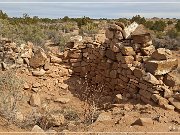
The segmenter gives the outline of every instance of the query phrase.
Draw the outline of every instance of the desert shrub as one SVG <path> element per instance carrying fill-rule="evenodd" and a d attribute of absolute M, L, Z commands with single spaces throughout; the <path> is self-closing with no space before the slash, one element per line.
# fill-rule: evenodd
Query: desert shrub
<path fill-rule="evenodd" d="M 66 47 L 66 43 L 70 40 L 71 35 L 67 35 L 69 34 L 65 35 L 61 35 L 59 39 L 59 49 L 60 51 L 64 51 L 65 47 Z"/>
<path fill-rule="evenodd" d="M 173 24 L 173 21 L 170 20 L 166 23 L 169 25 Z"/>
<path fill-rule="evenodd" d="M 10 121 L 13 121 L 15 118 L 16 111 L 18 111 L 18 102 L 22 100 L 23 97 L 22 92 L 23 86 L 22 88 L 23 81 L 15 75 L 14 71 L 9 71 L 0 75 L 0 114 L 6 118 Z"/>
<path fill-rule="evenodd" d="M 135 22 L 134 21 L 138 23 L 139 24 L 145 24 L 146 22 L 145 18 L 140 16 L 141 15 L 135 15 L 137 16 L 133 16 L 131 20 L 131 22 Z"/>
<path fill-rule="evenodd" d="M 68 33 L 74 30 L 76 27 L 75 28 L 76 24 L 73 22 L 65 22 L 67 23 L 63 24 L 62 29 L 65 33 Z"/>
<path fill-rule="evenodd" d="M 154 44 L 156 48 L 166 48 L 171 50 L 175 50 L 179 48 L 180 48 L 180 40 L 177 39 L 179 38 L 174 39 L 167 36 L 162 37 L 164 38 L 158 39 L 160 38 L 155 38 L 154 40 Z"/>
<path fill-rule="evenodd" d="M 152 21 L 146 21 L 145 25 L 144 23 L 145 27 L 146 27 L 150 29 L 152 29 L 152 28 L 154 24 L 154 22 Z"/>
<path fill-rule="evenodd" d="M 176 30 L 172 29 L 170 30 L 165 34 L 171 38 L 176 38 L 178 36 L 178 32 Z"/>
<path fill-rule="evenodd" d="M 176 29 L 179 33 L 180 31 L 180 20 L 178 20 L 175 26 Z"/>
<path fill-rule="evenodd" d="M 164 31 L 165 27 L 166 27 L 166 23 L 164 21 L 160 20 L 161 21 L 156 21 L 151 28 L 152 30 L 159 31 Z"/>
<path fill-rule="evenodd" d="M 99 29 L 97 24 L 93 23 L 87 23 L 87 24 L 82 26 L 80 30 L 81 35 L 82 34 L 86 34 L 84 33 L 89 34 L 94 34 L 98 33 L 98 31 Z"/>

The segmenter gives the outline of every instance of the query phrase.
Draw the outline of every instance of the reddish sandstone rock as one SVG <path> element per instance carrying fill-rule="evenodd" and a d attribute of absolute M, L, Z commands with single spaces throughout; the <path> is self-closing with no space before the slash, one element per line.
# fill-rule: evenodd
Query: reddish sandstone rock
<path fill-rule="evenodd" d="M 149 72 L 155 75 L 161 75 L 166 74 L 173 70 L 177 68 L 178 64 L 178 63 L 177 59 L 170 59 L 166 60 L 160 61 L 153 60 L 147 61 L 145 65 L 146 68 L 148 72 Z"/>

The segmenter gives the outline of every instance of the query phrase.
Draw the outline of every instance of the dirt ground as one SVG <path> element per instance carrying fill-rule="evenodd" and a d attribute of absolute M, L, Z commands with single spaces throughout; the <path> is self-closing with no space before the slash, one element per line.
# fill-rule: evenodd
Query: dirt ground
<path fill-rule="evenodd" d="M 125 135 L 138 134 L 145 134 L 162 135 L 167 134 L 180 135 L 180 116 L 179 112 L 170 110 L 166 110 L 157 106 L 146 105 L 141 102 L 132 99 L 122 103 L 123 104 L 116 104 L 112 105 L 106 109 L 99 109 L 94 110 L 100 113 L 106 112 L 107 116 L 111 118 L 111 119 L 103 121 L 96 121 L 91 124 L 78 122 L 80 121 L 70 120 L 74 124 L 69 124 L 65 126 L 59 127 L 51 127 L 51 129 L 66 135 L 73 134 L 89 134 L 93 135 L 106 134 L 110 135 L 113 134 L 121 134 Z M 56 65 L 51 65 L 51 72 L 48 76 L 42 77 L 34 77 L 24 70 L 18 70 L 18 76 L 30 84 L 37 82 L 41 83 L 41 87 L 37 90 L 41 98 L 42 106 L 39 111 L 43 111 L 41 109 L 45 109 L 49 110 L 54 111 L 62 110 L 62 108 L 67 108 L 73 110 L 78 116 L 80 120 L 85 120 L 88 114 L 89 108 L 94 106 L 86 104 L 86 99 L 83 98 L 83 94 L 86 94 L 86 91 L 82 91 L 81 87 L 82 85 L 81 80 L 77 77 L 71 77 L 59 75 L 61 70 L 63 70 L 63 67 Z M 4 118 L 0 117 L 0 134 L 27 134 L 31 131 L 32 127 L 25 128 L 21 128 L 16 125 L 18 124 L 11 124 Z M 20 107 L 21 110 L 24 115 L 29 113 L 33 110 L 28 103 L 30 95 L 35 92 L 31 90 L 23 90 L 24 97 L 26 97 Z M 148 124 L 144 126 L 134 125 L 132 124 L 139 118 L 151 118 L 153 122 L 152 124 Z M 68 103 L 62 104 L 54 100 L 60 97 L 71 99 Z M 69 85 L 69 89 L 64 89 L 60 88 L 65 83 Z M 180 63 L 180 57 L 180 52 L 175 52 L 178 59 Z M 180 79 L 180 72 L 177 72 L 179 76 Z M 179 63 L 179 69 L 180 65 Z"/>

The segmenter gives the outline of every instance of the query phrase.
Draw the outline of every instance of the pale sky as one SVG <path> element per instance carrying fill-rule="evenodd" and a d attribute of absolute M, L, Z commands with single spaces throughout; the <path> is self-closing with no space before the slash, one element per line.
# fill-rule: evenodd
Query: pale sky
<path fill-rule="evenodd" d="M 31 16 L 35 16 L 51 18 L 60 18 L 65 16 L 74 17 L 78 17 L 87 16 L 93 18 L 121 18 L 125 17 L 130 18 L 133 16 L 138 14 L 147 18 L 152 17 L 176 18 L 180 18 L 180 0 L 0 0 L 0 10 L 2 10 L 12 17 L 18 17 L 22 16 L 23 13 L 27 13 Z M 74 2 L 72 3 L 42 3 L 44 2 Z M 20 3 L 21 2 L 35 2 L 33 3 Z M 114 3 L 116 2 L 129 2 L 127 3 Z M 93 3 L 82 3 L 84 2 L 95 2 Z M 107 2 L 115 2 L 113 3 L 105 3 Z M 101 3 L 94 3 L 96 2 L 103 2 Z M 174 2 L 172 3 L 166 3 L 168 2 Z M 76 2 L 81 2 L 79 3 L 74 3 Z M 140 3 L 135 3 L 135 2 L 139 2 Z M 7 3 L 2 3 L 5 2 Z M 177 2 L 179 3 L 174 3 Z"/>

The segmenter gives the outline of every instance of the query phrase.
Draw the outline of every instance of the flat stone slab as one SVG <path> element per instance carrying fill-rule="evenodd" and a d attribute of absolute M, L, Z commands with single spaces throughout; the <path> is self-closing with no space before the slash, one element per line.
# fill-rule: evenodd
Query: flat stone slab
<path fill-rule="evenodd" d="M 163 75 L 168 73 L 173 70 L 177 68 L 178 64 L 178 63 L 177 59 L 167 59 L 169 60 L 164 60 L 160 61 L 152 60 L 148 61 L 145 63 L 145 67 L 147 70 L 149 72 L 155 75 Z"/>

